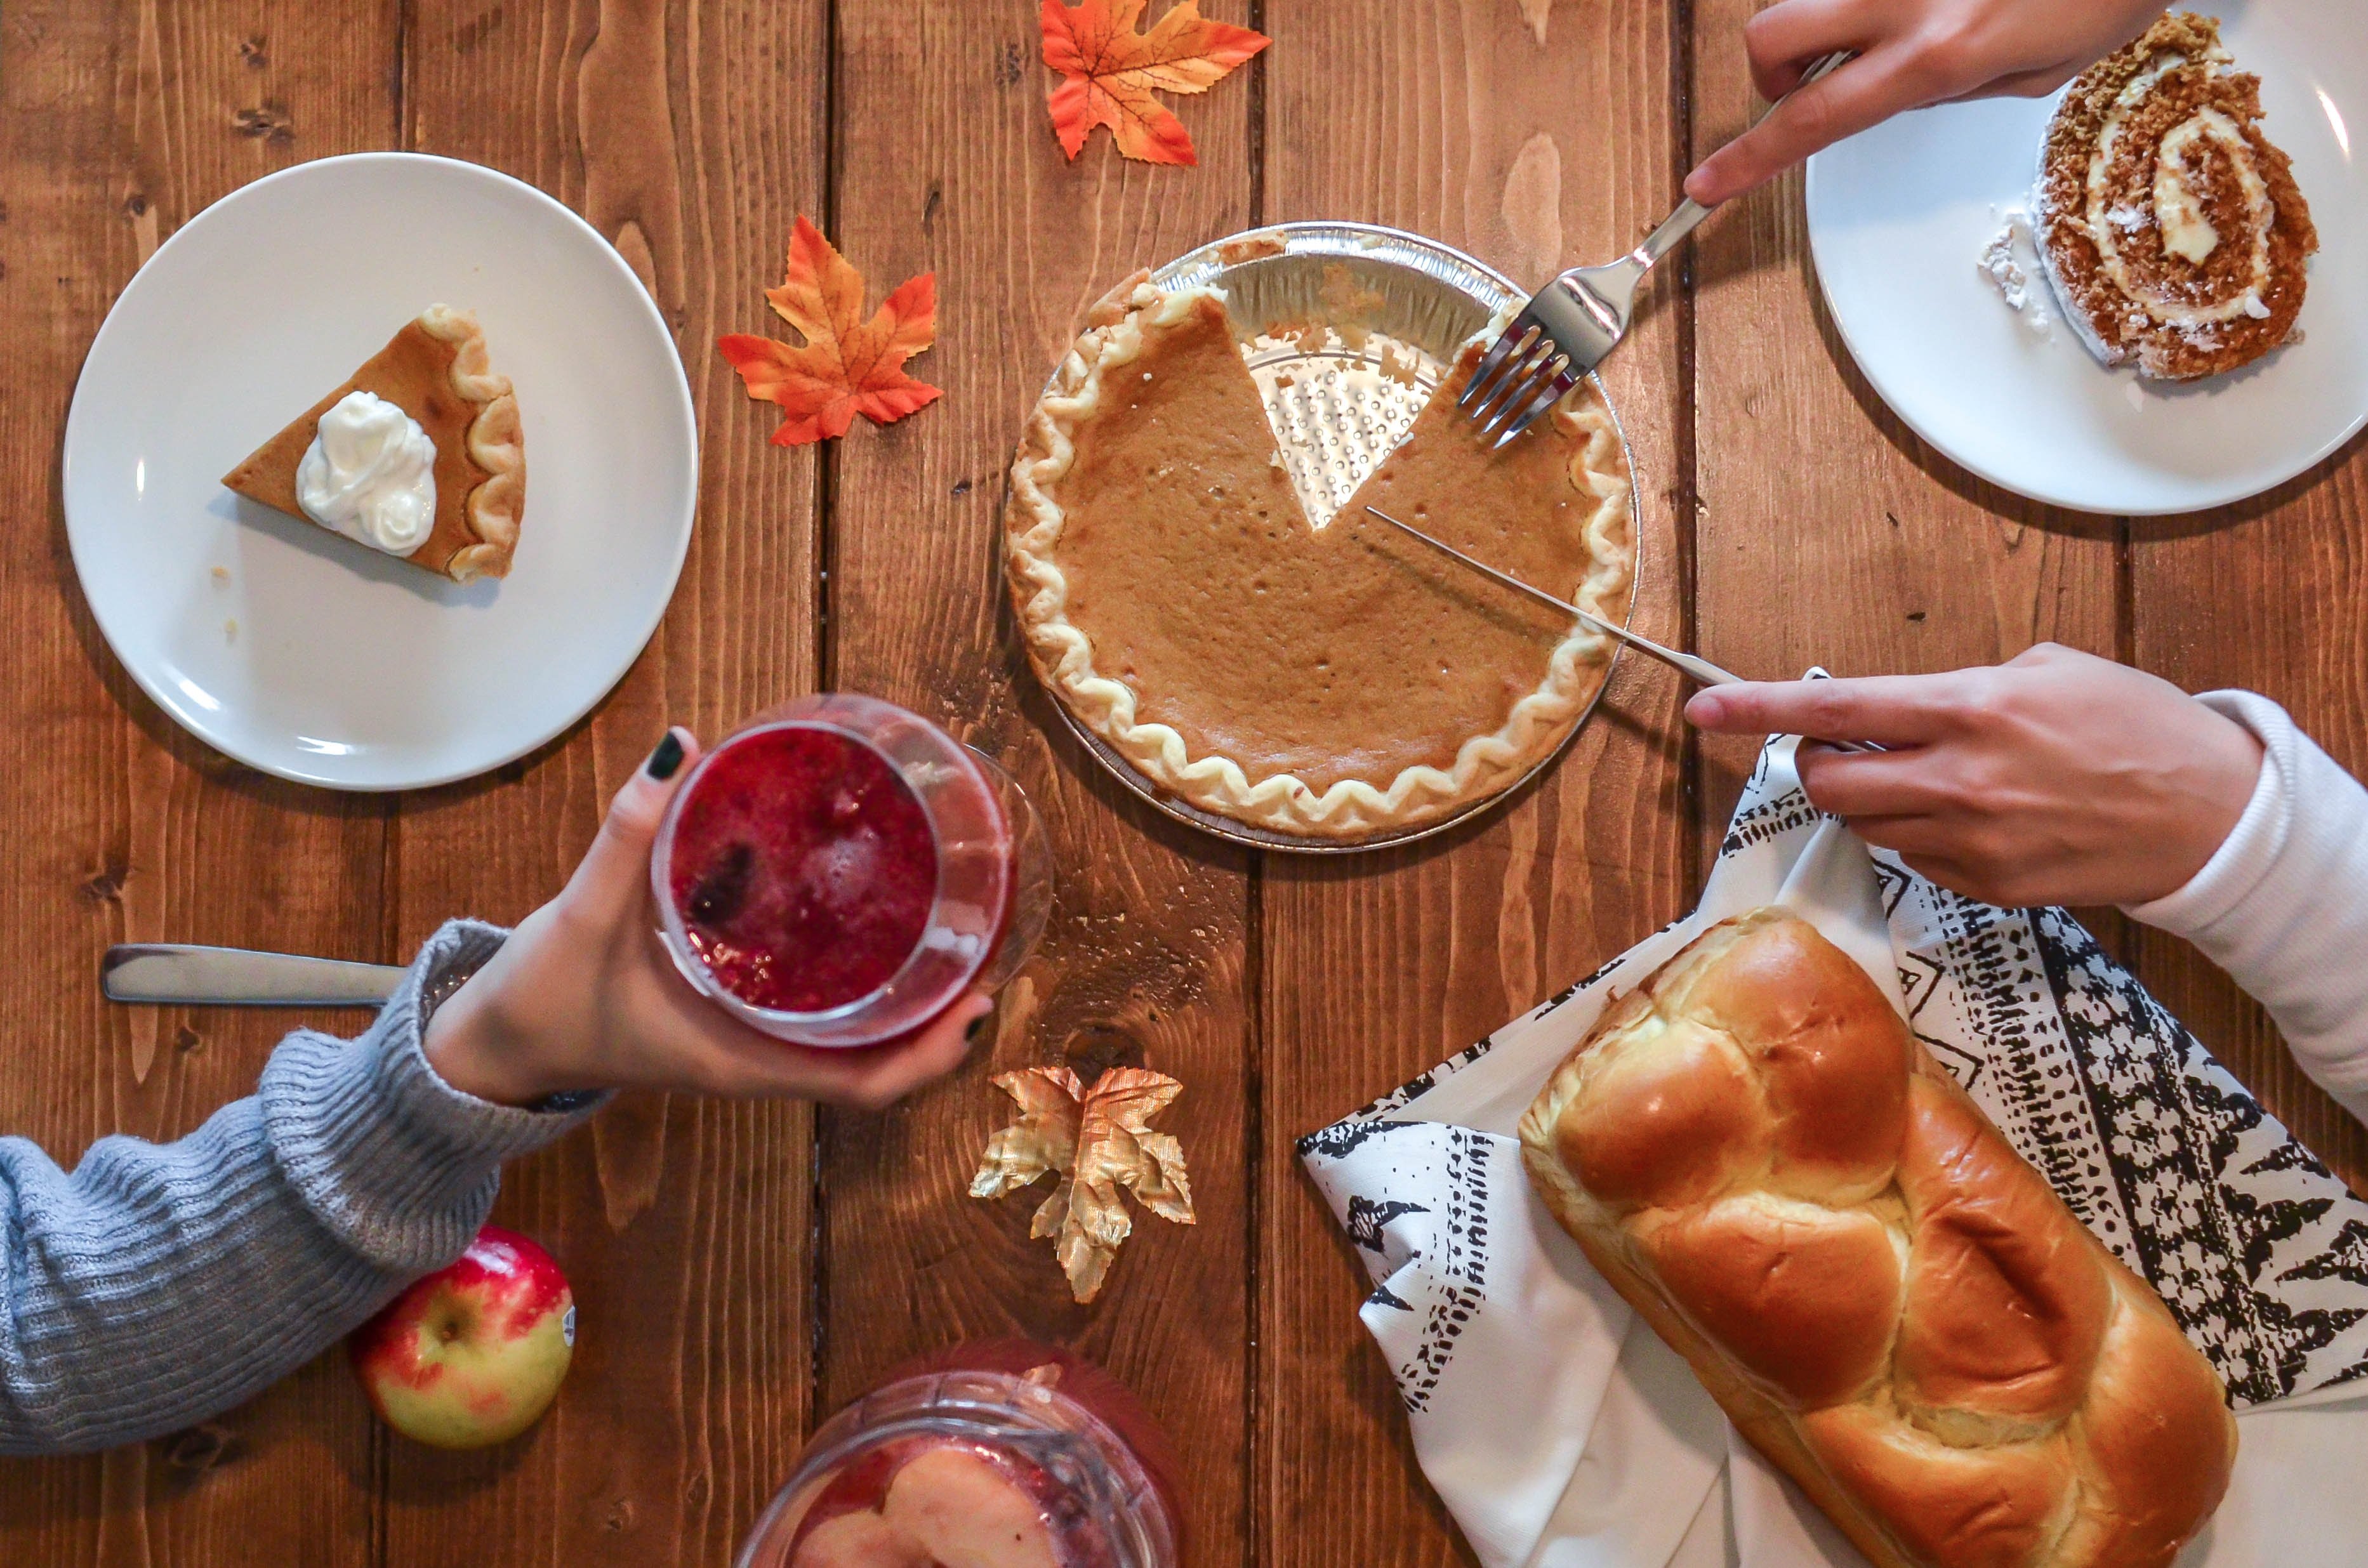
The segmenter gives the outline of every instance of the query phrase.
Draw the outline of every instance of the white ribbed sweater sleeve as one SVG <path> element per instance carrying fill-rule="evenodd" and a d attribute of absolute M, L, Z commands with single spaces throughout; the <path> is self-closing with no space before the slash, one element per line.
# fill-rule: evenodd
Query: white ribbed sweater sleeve
<path fill-rule="evenodd" d="M 0 1454 L 97 1449 L 169 1432 L 242 1402 L 336 1343 L 409 1280 L 458 1256 L 484 1220 L 495 1194 L 500 1162 L 546 1144 L 589 1115 L 589 1105 L 559 1113 L 497 1107 L 450 1088 L 432 1071 L 420 1049 L 423 992 L 443 974 L 482 963 L 505 939 L 497 927 L 456 921 L 432 937 L 379 1019 L 354 1041 L 299 1029 L 273 1051 L 254 1096 L 226 1106 L 190 1136 L 163 1146 L 117 1135 L 97 1141 L 69 1175 L 25 1139 L 0 1139 Z"/>
<path fill-rule="evenodd" d="M 2296 727 L 2280 705 L 2248 691 L 2219 691 L 2199 699 L 2248 729 L 2264 744 L 2264 762 L 2254 793 L 2229 837 L 2193 879 L 2164 898 L 2126 910 L 2131 916 L 2191 940 L 2267 1008 L 2304 1071 L 2362 1120 L 2368 1120 L 2368 791 Z"/>

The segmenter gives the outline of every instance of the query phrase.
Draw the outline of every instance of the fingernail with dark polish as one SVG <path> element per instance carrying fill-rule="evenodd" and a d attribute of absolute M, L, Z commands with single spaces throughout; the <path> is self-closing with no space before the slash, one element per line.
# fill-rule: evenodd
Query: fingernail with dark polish
<path fill-rule="evenodd" d="M 684 747 L 678 736 L 670 729 L 651 754 L 646 764 L 646 771 L 654 779 L 664 780 L 668 778 L 680 767 L 684 756 Z"/>
<path fill-rule="evenodd" d="M 966 1027 L 965 1039 L 969 1044 L 974 1045 L 983 1038 L 993 1017 L 992 1012 L 980 1015 Z"/>

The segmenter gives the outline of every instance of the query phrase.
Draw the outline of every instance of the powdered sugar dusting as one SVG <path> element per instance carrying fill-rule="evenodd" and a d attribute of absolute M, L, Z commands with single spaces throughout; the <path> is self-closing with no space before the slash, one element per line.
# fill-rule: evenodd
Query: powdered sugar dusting
<path fill-rule="evenodd" d="M 2026 308 L 2028 298 L 2028 278 L 2013 255 L 2013 235 L 2010 229 L 2000 229 L 1981 253 L 1980 265 L 1998 288 L 2009 307 L 2019 312 Z"/>
<path fill-rule="evenodd" d="M 1977 266 L 1998 290 L 2008 307 L 2019 314 L 2033 334 L 2047 335 L 2053 323 L 2031 278 L 2038 267 L 2038 252 L 2030 212 L 2019 203 L 2002 210 L 1993 205 L 1992 213 L 2002 224 L 1978 255 Z"/>

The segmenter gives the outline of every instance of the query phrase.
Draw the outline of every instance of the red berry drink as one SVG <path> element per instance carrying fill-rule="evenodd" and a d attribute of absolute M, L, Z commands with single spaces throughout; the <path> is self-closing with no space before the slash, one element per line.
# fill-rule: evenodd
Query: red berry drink
<path fill-rule="evenodd" d="M 831 696 L 803 699 L 775 710 L 723 741 L 693 768 L 670 804 L 653 851 L 653 881 L 671 952 L 691 983 L 757 1028 L 803 1044 L 859 1046 L 897 1039 L 927 1026 L 973 987 L 991 988 L 1019 966 L 1049 912 L 1050 878 L 1027 799 L 999 768 L 916 716 L 871 698 Z"/>
<path fill-rule="evenodd" d="M 829 1011 L 877 991 L 905 963 L 926 932 L 939 877 L 939 858 L 929 821 L 915 793 L 875 749 L 837 729 L 786 723 L 759 730 L 723 747 L 676 824 L 669 890 L 695 953 L 718 982 L 751 1006 L 800 1014 Z"/>
<path fill-rule="evenodd" d="M 1169 1568 L 1178 1561 L 1173 1457 L 1129 1390 L 1067 1352 L 1007 1340 L 962 1347 L 926 1368 L 897 1376 L 824 1425 L 741 1552 L 739 1568 Z"/>

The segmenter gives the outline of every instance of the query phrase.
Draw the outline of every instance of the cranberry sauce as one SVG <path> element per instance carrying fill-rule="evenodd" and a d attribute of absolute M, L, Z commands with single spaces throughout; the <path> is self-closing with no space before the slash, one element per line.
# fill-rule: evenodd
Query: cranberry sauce
<path fill-rule="evenodd" d="M 878 989 L 900 970 L 925 933 L 939 882 L 938 855 L 928 817 L 911 788 L 876 750 L 831 729 L 798 726 L 762 731 L 727 744 L 700 770 L 677 820 L 667 869 L 671 894 L 695 952 L 722 984 L 751 1006 L 780 1011 L 816 1013 L 856 1001 Z"/>

